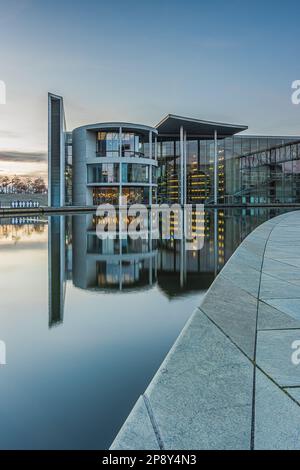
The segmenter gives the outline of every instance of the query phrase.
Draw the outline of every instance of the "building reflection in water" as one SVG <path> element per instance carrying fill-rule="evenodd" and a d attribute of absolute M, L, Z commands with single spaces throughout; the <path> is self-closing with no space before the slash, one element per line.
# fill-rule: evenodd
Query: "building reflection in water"
<path fill-rule="evenodd" d="M 66 239 L 65 235 L 66 231 L 66 218 L 63 216 L 54 216 L 49 217 L 48 226 L 48 267 L 49 303 L 49 328 L 53 327 L 63 322 L 66 281 Z"/>
<path fill-rule="evenodd" d="M 96 217 L 92 215 L 81 215 L 73 217 L 72 230 L 73 237 L 72 242 L 72 255 L 73 261 L 72 274 L 73 284 L 77 287 L 85 289 L 104 290 L 109 291 L 134 289 L 150 287 L 156 282 L 157 274 L 157 241 L 152 239 L 150 231 L 145 234 L 140 234 L 147 236 L 147 239 L 139 238 L 134 240 L 128 237 L 124 238 L 118 236 L 114 239 L 98 239 L 96 232 Z"/>
<path fill-rule="evenodd" d="M 96 225 L 99 221 L 95 215 L 54 216 L 49 218 L 49 327 L 63 323 L 64 303 L 67 280 L 71 280 L 74 286 L 81 289 L 111 293 L 149 289 L 155 285 L 170 299 L 196 292 L 202 293 L 208 289 L 215 277 L 241 242 L 256 226 L 279 213 L 276 209 L 260 209 L 230 210 L 210 210 L 198 216 L 204 217 L 203 231 L 196 236 L 204 238 L 204 244 L 202 250 L 186 250 L 185 241 L 172 238 L 172 224 L 170 239 L 164 240 L 160 239 L 156 240 L 151 230 L 147 231 L 147 238 L 132 239 L 128 237 L 124 238 L 118 236 L 114 239 L 98 239 L 96 232 Z"/>

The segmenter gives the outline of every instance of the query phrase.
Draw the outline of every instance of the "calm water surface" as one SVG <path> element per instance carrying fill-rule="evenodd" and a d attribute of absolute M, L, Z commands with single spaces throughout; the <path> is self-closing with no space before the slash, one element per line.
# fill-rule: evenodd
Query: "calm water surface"
<path fill-rule="evenodd" d="M 7 350 L 7 365 L 0 367 L 0 449 L 105 449 L 109 447 L 138 397 L 145 389 L 189 317 L 197 306 L 216 275 L 246 235 L 255 227 L 272 216 L 277 215 L 278 210 L 256 210 L 247 211 L 233 210 L 206 213 L 205 220 L 205 241 L 202 251 L 186 251 L 180 241 L 128 241 L 100 242 L 95 234 L 93 215 L 59 216 L 42 219 L 0 219 L 0 340 L 5 341 Z"/>

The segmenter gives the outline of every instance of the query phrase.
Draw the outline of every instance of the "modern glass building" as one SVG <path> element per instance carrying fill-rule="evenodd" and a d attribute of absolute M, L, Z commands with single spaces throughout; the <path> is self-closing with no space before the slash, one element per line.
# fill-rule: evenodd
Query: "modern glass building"
<path fill-rule="evenodd" d="M 104 123 L 85 126 L 75 129 L 72 134 L 72 165 L 73 181 L 72 194 L 73 204 L 82 206 L 91 205 L 97 205 L 107 202 L 118 205 L 121 196 L 127 197 L 128 204 L 138 203 L 151 204 L 156 201 L 157 193 L 157 183 L 156 179 L 158 162 L 156 150 L 157 146 L 157 129 L 148 126 L 119 122 L 121 123 Z"/>
<path fill-rule="evenodd" d="M 254 203 L 300 203 L 300 136 L 255 136 L 246 134 L 247 126 L 213 122 L 172 115 L 167 115 L 156 127 L 122 122 L 93 124 L 80 127 L 70 132 L 65 132 L 63 114 L 63 99 L 49 93 L 49 205 L 56 207 L 65 205 L 86 206 L 95 206 L 107 202 L 118 205 L 121 196 L 126 196 L 128 203 L 170 203 L 190 204 L 203 203 Z"/>

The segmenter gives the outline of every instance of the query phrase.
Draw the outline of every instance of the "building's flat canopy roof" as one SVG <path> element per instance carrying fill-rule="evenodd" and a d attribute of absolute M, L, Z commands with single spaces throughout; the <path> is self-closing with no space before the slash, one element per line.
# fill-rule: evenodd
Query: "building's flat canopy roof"
<path fill-rule="evenodd" d="M 218 136 L 223 137 L 231 136 L 235 134 L 248 129 L 247 126 L 222 123 L 201 120 L 168 114 L 156 127 L 160 135 L 171 136 L 179 135 L 181 125 L 187 133 L 188 136 L 202 137 L 212 138 L 216 129 Z"/>

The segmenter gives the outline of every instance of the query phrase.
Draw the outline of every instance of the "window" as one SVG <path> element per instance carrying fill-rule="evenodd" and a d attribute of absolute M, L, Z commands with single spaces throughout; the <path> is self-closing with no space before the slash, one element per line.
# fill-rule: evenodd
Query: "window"
<path fill-rule="evenodd" d="M 98 132 L 97 137 L 97 152 L 98 156 L 103 157 L 108 157 L 119 156 L 119 132 Z"/>
<path fill-rule="evenodd" d="M 88 183 L 114 183 L 119 182 L 119 164 L 101 164 L 97 165 L 88 165 Z"/>
<path fill-rule="evenodd" d="M 122 192 L 123 196 L 127 197 L 127 203 L 130 204 L 148 204 L 149 202 L 149 187 L 123 187 Z"/>
<path fill-rule="evenodd" d="M 104 187 L 100 188 L 98 187 L 94 187 L 93 190 L 93 204 L 95 205 L 99 205 L 105 203 L 115 204 L 117 205 L 119 201 L 118 199 L 119 193 L 119 189 L 116 187 Z"/>
<path fill-rule="evenodd" d="M 122 156 L 125 157 L 139 156 L 144 157 L 149 157 L 149 145 L 148 138 L 142 134 L 138 134 L 130 132 L 126 132 L 122 134 Z"/>
<path fill-rule="evenodd" d="M 122 180 L 125 184 L 126 182 L 130 183 L 148 183 L 149 181 L 149 169 L 148 165 L 132 164 L 123 164 L 122 167 Z"/>

